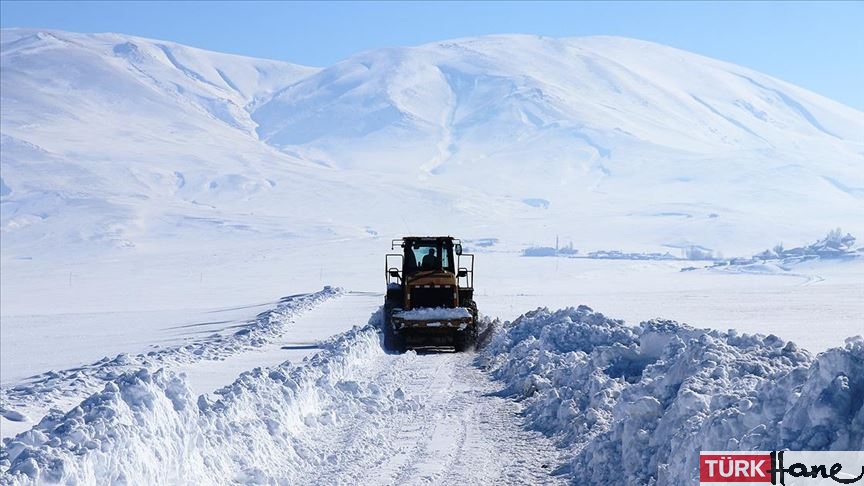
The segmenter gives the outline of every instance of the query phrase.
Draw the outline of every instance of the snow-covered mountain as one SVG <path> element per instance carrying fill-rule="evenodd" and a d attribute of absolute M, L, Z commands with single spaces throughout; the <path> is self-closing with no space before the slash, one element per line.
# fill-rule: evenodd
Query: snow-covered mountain
<path fill-rule="evenodd" d="M 638 249 L 698 245 L 729 253 L 754 251 L 780 241 L 809 241 L 838 226 L 857 235 L 864 231 L 864 113 L 752 70 L 648 42 L 611 37 L 561 39 L 516 35 L 461 39 L 416 47 L 370 50 L 323 69 L 214 53 L 170 43 L 114 34 L 91 35 L 14 29 L 2 31 L 2 225 L 5 257 L 28 256 L 60 247 L 144 247 L 166 241 L 227 241 L 233 237 L 344 236 L 440 231 L 478 237 L 497 237 L 517 245 L 563 235 L 581 247 Z M 393 200 L 403 209 L 392 213 Z"/>
<path fill-rule="evenodd" d="M 376 205 L 383 207 L 392 196 L 411 200 L 416 188 L 385 187 L 376 176 L 354 171 L 334 171 L 304 159 L 281 152 L 259 140 L 251 117 L 257 103 L 318 70 L 301 66 L 209 52 L 169 43 L 111 34 L 94 35 L 5 30 L 2 41 L 2 139 L 3 169 L 2 218 L 4 257 L 47 257 L 57 250 L 96 253 L 113 248 L 163 248 L 167 241 L 192 246 L 201 242 L 340 235 L 366 235 L 365 215 Z"/>
<path fill-rule="evenodd" d="M 263 141 L 286 150 L 323 157 L 334 166 L 397 171 L 409 178 L 438 179 L 549 208 L 548 224 L 592 229 L 589 233 L 616 232 L 621 245 L 631 238 L 656 244 L 696 243 L 714 247 L 745 242 L 751 238 L 772 239 L 772 233 L 813 222 L 847 225 L 861 218 L 864 181 L 864 114 L 825 98 L 751 70 L 660 45 L 628 39 L 608 37 L 554 39 L 530 36 L 492 36 L 362 53 L 319 72 L 282 91 L 252 114 Z M 609 221 L 625 217 L 629 223 L 621 234 Z M 578 241 L 591 240 L 570 229 Z"/>
<path fill-rule="evenodd" d="M 487 169 L 524 170 L 524 166 L 555 171 L 588 164 L 607 177 L 630 159 L 655 155 L 683 157 L 716 156 L 731 152 L 760 151 L 787 154 L 840 148 L 850 141 L 859 152 L 864 139 L 861 131 L 862 113 L 752 70 L 648 42 L 612 37 L 557 39 L 528 36 L 490 36 L 405 48 L 377 50 L 360 54 L 314 74 L 283 91 L 254 111 L 262 139 L 275 146 L 335 146 L 345 150 L 333 163 L 369 165 L 369 154 L 346 148 L 373 139 L 381 146 L 383 169 L 394 169 L 387 150 L 401 146 L 408 158 L 403 166 L 412 170 L 420 168 L 437 174 L 455 170 L 472 171 Z M 527 173 L 547 186 L 546 173 L 533 171 Z M 492 164 L 489 159 L 508 162 Z"/>

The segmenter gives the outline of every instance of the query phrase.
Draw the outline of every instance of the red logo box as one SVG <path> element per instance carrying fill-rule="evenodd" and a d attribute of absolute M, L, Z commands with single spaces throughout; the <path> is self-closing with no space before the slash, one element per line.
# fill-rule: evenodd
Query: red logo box
<path fill-rule="evenodd" d="M 742 482 L 771 483 L 771 472 L 772 462 L 770 454 L 759 453 L 761 454 L 712 454 L 700 455 L 700 482 L 720 482 L 725 483 Z"/>

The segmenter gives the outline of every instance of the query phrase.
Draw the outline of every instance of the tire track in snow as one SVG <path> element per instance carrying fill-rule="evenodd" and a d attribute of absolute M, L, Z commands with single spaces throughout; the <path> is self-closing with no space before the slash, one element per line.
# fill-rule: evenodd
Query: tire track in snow
<path fill-rule="evenodd" d="M 440 409 L 434 410 L 435 420 L 422 422 L 420 428 L 414 429 L 414 421 L 403 424 L 397 435 L 398 441 L 415 445 L 405 453 L 395 456 L 401 459 L 395 464 L 391 458 L 389 465 L 398 465 L 393 483 L 398 484 L 405 484 L 423 469 L 416 464 L 424 465 L 423 460 L 428 461 L 431 455 L 428 450 L 442 418 Z M 441 371 L 451 356 L 446 356 L 448 360 L 442 359 L 430 374 L 427 369 L 420 369 L 414 372 L 409 383 L 408 389 L 412 391 L 427 391 L 428 395 L 424 397 L 423 403 L 427 404 L 434 403 L 438 396 L 452 388 L 453 377 L 451 367 L 445 370 L 446 376 Z M 459 438 L 464 439 L 464 435 Z"/>
<path fill-rule="evenodd" d="M 307 471 L 307 480 L 323 484 L 487 484 L 492 482 L 510 484 L 563 484 L 565 479 L 549 475 L 562 462 L 559 450 L 542 434 L 525 430 L 519 416 L 520 404 L 496 395 L 501 387 L 473 365 L 473 354 L 417 354 L 410 352 L 403 355 L 385 355 L 377 359 L 360 385 L 364 387 L 372 384 L 395 391 L 396 395 L 404 398 L 403 405 L 384 415 L 362 413 L 351 417 L 342 417 L 343 426 L 321 430 L 317 442 L 327 459 L 323 464 Z"/>

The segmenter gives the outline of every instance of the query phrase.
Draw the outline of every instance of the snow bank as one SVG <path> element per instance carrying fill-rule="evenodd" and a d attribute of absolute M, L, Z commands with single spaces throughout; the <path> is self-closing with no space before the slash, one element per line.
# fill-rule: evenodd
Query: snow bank
<path fill-rule="evenodd" d="M 832 349 L 816 357 L 775 336 L 749 335 L 696 329 L 673 321 L 653 320 L 631 327 L 582 306 L 555 311 L 540 308 L 498 328 L 479 360 L 508 385 L 507 392 L 525 399 L 526 415 L 533 427 L 555 437 L 572 452 L 571 473 L 584 484 L 693 484 L 698 481 L 699 450 L 864 450 L 864 338 L 849 338 L 845 349 Z"/>
<path fill-rule="evenodd" d="M 35 428 L 4 444 L 0 457 L 0 484 L 56 483 L 113 484 L 219 484 L 229 482 L 257 483 L 271 481 L 293 482 L 300 470 L 317 467 L 329 458 L 315 447 L 315 428 L 339 422 L 340 416 L 356 414 L 358 409 L 386 412 L 400 400 L 399 391 L 373 386 L 360 386 L 352 378 L 369 366 L 369 361 L 384 355 L 376 328 L 368 326 L 350 331 L 324 344 L 322 351 L 295 367 L 289 361 L 269 370 L 255 369 L 240 376 L 234 383 L 216 392 L 215 400 L 207 395 L 194 398 L 182 377 L 163 370 L 152 372 L 146 369 L 125 373 L 67 414 L 53 413 L 43 419 Z"/>
<path fill-rule="evenodd" d="M 143 368 L 153 371 L 165 365 L 195 362 L 205 360 L 221 360 L 236 353 L 265 345 L 282 334 L 298 315 L 318 305 L 323 301 L 343 294 L 341 289 L 326 287 L 322 291 L 283 298 L 275 308 L 262 313 L 239 328 L 231 328 L 229 333 L 215 333 L 203 338 L 192 340 L 180 346 L 168 347 L 142 354 L 133 355 L 122 353 L 113 358 L 105 357 L 91 364 L 68 370 L 50 371 L 12 387 L 0 389 L 0 412 L 7 418 L 16 413 L 15 408 L 27 410 L 33 407 L 44 409 L 56 407 L 61 403 L 77 403 L 123 374 Z"/>

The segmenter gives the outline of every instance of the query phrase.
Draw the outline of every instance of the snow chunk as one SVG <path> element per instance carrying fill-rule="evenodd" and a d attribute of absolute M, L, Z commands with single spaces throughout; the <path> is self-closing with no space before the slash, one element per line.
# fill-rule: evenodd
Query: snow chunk
<path fill-rule="evenodd" d="M 22 422 L 28 420 L 27 416 L 18 411 L 12 410 L 8 410 L 4 408 L 0 407 L 0 416 L 2 416 L 8 420 L 15 422 Z"/>

